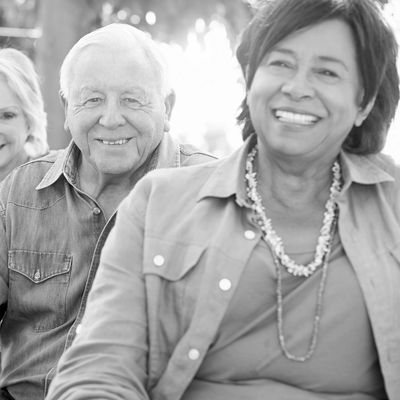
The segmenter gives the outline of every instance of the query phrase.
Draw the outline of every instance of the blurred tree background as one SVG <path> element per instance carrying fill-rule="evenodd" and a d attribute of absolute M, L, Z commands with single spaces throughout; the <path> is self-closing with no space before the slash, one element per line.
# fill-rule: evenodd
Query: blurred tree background
<path fill-rule="evenodd" d="M 171 67 L 171 78 L 177 94 L 177 100 L 172 120 L 173 133 L 183 141 L 188 141 L 219 155 L 225 155 L 241 143 L 240 131 L 235 122 L 238 107 L 244 95 L 244 89 L 240 71 L 234 56 L 234 52 L 240 32 L 251 18 L 253 11 L 252 6 L 261 0 L 0 0 L 0 46 L 13 47 L 22 50 L 32 58 L 36 65 L 41 79 L 49 126 L 48 133 L 50 148 L 55 149 L 66 146 L 70 138 L 63 128 L 64 113 L 58 95 L 59 86 L 58 82 L 60 65 L 69 48 L 83 35 L 98 27 L 114 22 L 128 23 L 149 33 L 156 41 L 160 42 Z M 400 112 L 390 133 L 386 151 L 400 160 Z M 385 7 L 386 13 L 400 37 L 400 0 L 379 0 Z"/>

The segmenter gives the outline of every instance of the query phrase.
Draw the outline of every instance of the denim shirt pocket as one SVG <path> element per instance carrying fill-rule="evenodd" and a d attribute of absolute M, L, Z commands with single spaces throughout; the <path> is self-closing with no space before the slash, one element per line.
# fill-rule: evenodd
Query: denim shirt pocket
<path fill-rule="evenodd" d="M 24 250 L 13 250 L 8 252 L 9 283 L 10 287 L 7 312 L 8 318 L 25 325 L 31 324 L 33 329 L 38 332 L 44 332 L 55 328 L 65 323 L 67 318 L 66 305 L 66 299 L 73 256 L 61 253 L 28 251 Z"/>

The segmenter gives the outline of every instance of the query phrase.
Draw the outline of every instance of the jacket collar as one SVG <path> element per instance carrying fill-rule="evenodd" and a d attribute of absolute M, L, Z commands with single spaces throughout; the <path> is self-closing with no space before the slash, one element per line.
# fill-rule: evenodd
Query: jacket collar
<path fill-rule="evenodd" d="M 68 182 L 73 186 L 76 184 L 77 173 L 81 152 L 75 143 L 71 141 L 67 148 L 59 151 L 57 155 L 54 163 L 37 186 L 35 190 L 39 190 L 51 186 L 63 175 Z M 159 145 L 154 152 L 151 159 L 148 167 L 148 171 L 158 168 L 179 167 L 181 166 L 180 155 L 180 146 L 170 134 L 164 133 L 163 137 Z"/>
<path fill-rule="evenodd" d="M 248 205 L 244 178 L 246 158 L 249 151 L 256 142 L 256 136 L 254 133 L 245 141 L 243 145 L 229 156 L 216 162 L 217 167 L 199 193 L 197 201 L 207 197 L 213 197 L 226 198 L 235 195 L 236 201 L 240 206 L 244 205 Z M 343 191 L 349 187 L 352 183 L 367 184 L 374 184 L 387 181 L 394 181 L 394 176 L 390 173 L 386 156 L 380 155 L 359 156 L 341 151 L 340 157 L 342 168 L 342 173 L 344 182 Z"/>

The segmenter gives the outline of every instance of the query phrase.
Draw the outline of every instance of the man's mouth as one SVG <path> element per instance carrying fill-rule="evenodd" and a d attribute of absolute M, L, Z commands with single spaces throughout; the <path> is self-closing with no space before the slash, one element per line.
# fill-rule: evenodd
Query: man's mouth
<path fill-rule="evenodd" d="M 314 115 L 302 113 L 293 112 L 285 110 L 279 110 L 279 109 L 273 111 L 274 116 L 280 121 L 286 123 L 301 125 L 308 126 L 313 124 L 319 121 L 321 119 L 320 118 Z"/>
<path fill-rule="evenodd" d="M 99 139 L 97 140 L 103 144 L 108 145 L 122 145 L 128 143 L 129 139 L 110 140 L 103 140 Z"/>

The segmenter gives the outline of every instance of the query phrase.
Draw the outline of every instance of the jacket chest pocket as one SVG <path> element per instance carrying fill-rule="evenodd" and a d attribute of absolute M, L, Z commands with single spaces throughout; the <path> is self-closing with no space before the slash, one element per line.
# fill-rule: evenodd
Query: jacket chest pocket
<path fill-rule="evenodd" d="M 7 310 L 7 318 L 20 324 L 31 325 L 35 331 L 42 332 L 55 328 L 65 323 L 67 318 L 66 305 L 67 292 L 70 279 L 70 273 L 72 261 L 72 256 L 60 253 L 14 250 L 9 252 L 8 257 L 9 279 L 9 296 Z"/>
<path fill-rule="evenodd" d="M 157 341 L 164 341 L 167 348 L 173 345 L 187 328 L 192 316 L 198 296 L 199 285 L 204 271 L 204 248 L 196 245 L 176 242 L 171 242 L 156 238 L 149 238 L 145 245 L 143 269 L 144 279 L 148 282 L 157 281 L 158 293 L 148 292 L 149 309 L 155 309 L 154 318 L 157 328 L 153 331 L 157 332 Z M 159 336 L 164 334 L 163 339 Z"/>

